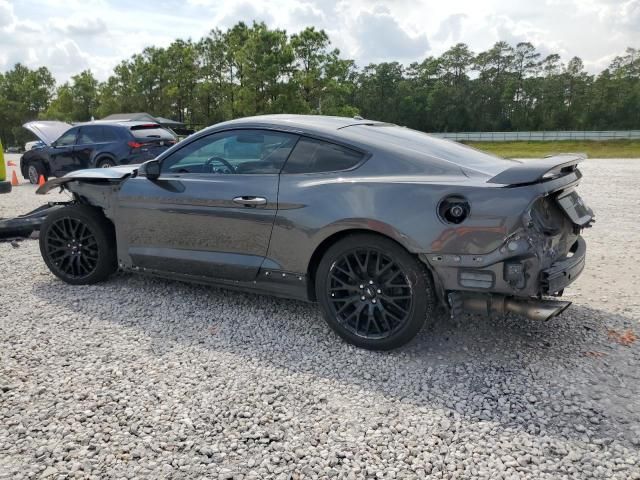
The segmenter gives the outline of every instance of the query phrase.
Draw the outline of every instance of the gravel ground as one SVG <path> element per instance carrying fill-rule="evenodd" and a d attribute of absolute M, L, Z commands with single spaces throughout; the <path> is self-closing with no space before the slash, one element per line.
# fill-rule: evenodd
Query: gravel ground
<path fill-rule="evenodd" d="M 388 354 L 363 351 L 342 343 L 323 322 L 314 305 L 122 274 L 98 286 L 74 287 L 62 283 L 46 270 L 34 240 L 0 245 L 0 478 L 427 478 L 640 479 L 640 357 L 638 342 L 623 346 L 627 329 L 639 333 L 640 244 L 638 223 L 640 160 L 589 160 L 580 193 L 597 212 L 598 222 L 586 234 L 589 245 L 587 270 L 567 296 L 575 305 L 549 324 L 520 319 L 438 318 L 408 347 Z M 0 198 L 0 214 L 36 203 L 29 187 L 18 187 L 14 193 Z"/>

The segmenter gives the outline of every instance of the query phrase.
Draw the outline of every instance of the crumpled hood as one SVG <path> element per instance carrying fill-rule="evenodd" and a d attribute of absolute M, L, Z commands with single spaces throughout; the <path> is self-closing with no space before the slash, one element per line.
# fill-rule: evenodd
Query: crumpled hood
<path fill-rule="evenodd" d="M 73 126 L 65 122 L 53 121 L 33 121 L 23 124 L 23 127 L 35 135 L 48 146 L 50 145 Z"/>
<path fill-rule="evenodd" d="M 77 170 L 69 173 L 62 177 L 50 180 L 36 190 L 36 194 L 44 194 L 53 189 L 66 183 L 76 180 L 99 181 L 113 181 L 122 179 L 131 175 L 141 165 L 135 164 L 133 165 L 118 166 L 110 168 L 100 168 Z"/>

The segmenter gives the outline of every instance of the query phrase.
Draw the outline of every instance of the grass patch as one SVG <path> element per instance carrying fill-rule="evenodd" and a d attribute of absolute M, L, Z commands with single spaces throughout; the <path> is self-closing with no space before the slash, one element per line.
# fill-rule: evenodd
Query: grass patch
<path fill-rule="evenodd" d="M 562 153 L 585 153 L 592 158 L 640 158 L 640 140 L 581 141 L 530 141 L 484 142 L 463 142 L 473 147 L 490 152 L 503 157 L 512 158 L 533 158 Z"/>

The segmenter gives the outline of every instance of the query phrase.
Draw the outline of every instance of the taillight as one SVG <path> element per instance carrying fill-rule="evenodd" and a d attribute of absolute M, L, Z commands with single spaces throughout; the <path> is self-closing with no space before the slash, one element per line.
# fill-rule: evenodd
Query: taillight
<path fill-rule="evenodd" d="M 141 148 L 144 144 L 134 141 L 129 141 L 128 144 L 131 148 Z"/>

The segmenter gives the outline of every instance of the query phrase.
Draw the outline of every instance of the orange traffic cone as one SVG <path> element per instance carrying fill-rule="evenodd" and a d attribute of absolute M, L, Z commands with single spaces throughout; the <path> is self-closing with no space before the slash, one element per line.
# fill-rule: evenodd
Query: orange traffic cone
<path fill-rule="evenodd" d="M 18 186 L 19 184 L 18 178 L 17 177 L 16 172 L 14 169 L 12 173 L 11 184 L 13 186 Z"/>
<path fill-rule="evenodd" d="M 15 167 L 17 166 L 14 161 L 9 160 L 7 163 L 7 166 L 10 167 Z"/>
<path fill-rule="evenodd" d="M 40 175 L 39 177 L 38 186 L 41 186 L 45 184 L 45 180 L 43 175 Z"/>

